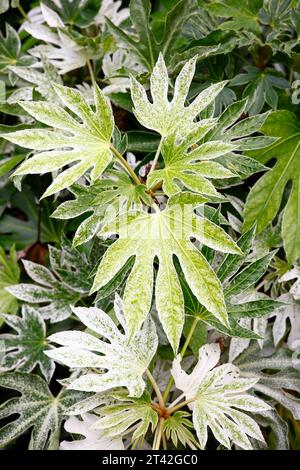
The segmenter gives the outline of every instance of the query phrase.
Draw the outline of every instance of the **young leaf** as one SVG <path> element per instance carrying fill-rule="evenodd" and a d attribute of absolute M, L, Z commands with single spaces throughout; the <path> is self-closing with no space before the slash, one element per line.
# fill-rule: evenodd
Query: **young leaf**
<path fill-rule="evenodd" d="M 112 159 L 110 144 L 114 125 L 112 112 L 101 91 L 96 85 L 94 89 L 94 96 L 96 109 L 94 113 L 78 90 L 56 84 L 53 85 L 62 103 L 81 119 L 81 123 L 76 120 L 60 106 L 44 102 L 24 102 L 20 103 L 25 110 L 39 121 L 57 130 L 36 129 L 11 132 L 2 136 L 12 142 L 24 147 L 43 151 L 37 153 L 26 161 L 16 170 L 15 175 L 20 175 L 53 172 L 71 163 L 78 162 L 55 177 L 54 181 L 44 194 L 43 198 L 70 186 L 80 178 L 86 171 L 92 168 L 91 176 L 92 182 L 100 176 Z"/>
<path fill-rule="evenodd" d="M 18 413 L 19 417 L 15 420 L 5 425 L 0 429 L 0 448 L 4 447 L 23 433 L 32 428 L 29 450 L 41 450 L 45 448 L 58 448 L 61 422 L 67 409 L 83 397 L 82 393 L 66 390 L 62 390 L 56 397 L 52 395 L 46 382 L 36 375 L 17 372 L 0 375 L 0 386 L 8 389 L 12 389 L 21 393 L 21 396 L 12 398 L 5 402 L 0 407 L 0 419 L 6 418 Z"/>
<path fill-rule="evenodd" d="M 71 383 L 68 388 L 78 390 L 99 392 L 122 386 L 126 386 L 131 396 L 140 397 L 146 385 L 141 377 L 149 365 L 156 351 L 158 342 L 154 324 L 150 318 L 146 321 L 143 328 L 129 344 L 127 325 L 123 318 L 119 318 L 126 333 L 121 333 L 108 315 L 99 309 L 95 308 L 89 308 L 77 307 L 72 310 L 89 329 L 107 339 L 109 343 L 103 341 L 90 334 L 79 331 L 67 331 L 53 334 L 48 339 L 63 346 L 46 352 L 48 356 L 70 367 L 107 369 L 107 373 L 90 373 L 83 375 Z M 92 351 L 103 354 L 101 356 L 94 353 Z"/>
<path fill-rule="evenodd" d="M 224 446 L 230 449 L 232 443 L 244 449 L 253 449 L 247 436 L 264 441 L 259 427 L 254 420 L 242 411 L 255 412 L 271 409 L 268 404 L 244 392 L 256 385 L 257 379 L 239 378 L 239 369 L 230 363 L 214 367 L 218 364 L 220 357 L 220 347 L 216 344 L 211 344 L 202 347 L 199 351 L 199 361 L 189 376 L 180 366 L 181 358 L 179 354 L 173 362 L 172 373 L 177 388 L 183 391 L 186 400 L 192 400 L 188 407 L 193 410 L 193 421 L 201 448 L 204 449 L 208 438 L 207 428 L 209 427 L 217 440 Z"/>
<path fill-rule="evenodd" d="M 15 315 L 1 315 L 8 326 L 15 330 L 17 334 L 4 333 L 0 335 L 0 351 L 4 356 L 1 361 L 0 365 L 0 369 L 6 371 L 14 369 L 23 372 L 31 372 L 37 366 L 39 366 L 44 377 L 49 382 L 54 372 L 55 367 L 54 362 L 45 355 L 44 351 L 48 346 L 46 339 L 46 327 L 44 321 L 36 309 L 24 306 L 22 310 L 22 317 Z"/>
<path fill-rule="evenodd" d="M 300 172 L 298 162 L 300 155 L 300 129 L 296 116 L 288 111 L 283 110 L 272 113 L 268 118 L 262 129 L 266 135 L 279 137 L 279 139 L 270 147 L 263 151 L 252 152 L 251 156 L 255 158 L 260 162 L 264 164 L 275 158 L 277 163 L 264 175 L 257 181 L 251 189 L 246 202 L 244 214 L 244 227 L 246 231 L 256 221 L 258 232 L 262 231 L 276 216 L 281 206 L 284 191 L 289 181 L 292 181 L 292 187 L 289 195 L 288 200 L 283 212 L 282 229 L 283 245 L 289 262 L 296 261 L 300 256 L 299 229 L 300 224 L 299 197 L 299 193 L 300 187 L 299 182 Z"/>
<path fill-rule="evenodd" d="M 153 283 L 153 262 L 156 256 L 159 261 L 159 267 L 156 283 L 156 305 L 161 323 L 174 350 L 177 351 L 184 321 L 184 304 L 182 291 L 173 262 L 173 254 L 177 257 L 187 281 L 198 300 L 222 323 L 228 325 L 228 320 L 221 286 L 213 271 L 203 256 L 191 242 L 189 238 L 194 237 L 202 243 L 216 250 L 232 253 L 241 253 L 238 247 L 225 231 L 205 218 L 198 217 L 194 212 L 192 204 L 185 204 L 181 205 L 171 200 L 164 211 L 151 214 L 141 211 L 132 211 L 119 217 L 113 222 L 102 229 L 100 235 L 107 236 L 117 233 L 120 237 L 106 252 L 100 264 L 95 277 L 92 292 L 96 291 L 109 282 L 118 272 L 130 257 L 135 256 L 135 263 L 127 280 L 124 295 L 124 310 L 128 325 L 130 337 L 135 336 L 151 307 Z M 175 199 L 180 202 L 180 197 Z"/>
<path fill-rule="evenodd" d="M 188 446 L 194 450 L 196 450 L 196 446 L 198 446 L 198 443 L 190 430 L 193 429 L 193 425 L 189 419 L 186 418 L 190 416 L 189 412 L 183 411 L 177 411 L 165 420 L 164 425 L 164 431 L 166 435 L 166 439 L 171 440 L 176 448 L 177 448 L 179 441 L 184 447 Z"/>

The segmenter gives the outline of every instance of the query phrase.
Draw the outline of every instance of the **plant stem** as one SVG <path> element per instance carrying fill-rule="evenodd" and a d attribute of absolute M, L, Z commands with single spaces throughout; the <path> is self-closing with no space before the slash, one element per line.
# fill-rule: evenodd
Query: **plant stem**
<path fill-rule="evenodd" d="M 159 158 L 163 141 L 164 137 L 162 136 L 159 143 L 155 156 L 150 169 L 149 174 L 155 169 L 157 162 Z"/>
<path fill-rule="evenodd" d="M 161 416 L 155 435 L 153 445 L 153 450 L 159 450 L 162 437 L 162 434 L 164 422 L 164 418 L 162 417 Z"/>
<path fill-rule="evenodd" d="M 162 437 L 163 449 L 166 450 L 167 450 L 167 443 L 165 435 L 165 433 L 162 433 Z"/>
<path fill-rule="evenodd" d="M 23 8 L 19 3 L 17 6 L 17 7 L 20 12 L 25 20 L 29 22 L 31 22 Z"/>
<path fill-rule="evenodd" d="M 181 357 L 183 358 L 188 347 L 198 322 L 198 318 L 195 318 L 192 324 L 183 346 L 180 353 Z M 171 376 L 168 383 L 166 388 L 163 394 L 164 404 L 167 400 L 172 386 L 174 382 L 174 380 L 172 376 Z"/>
<path fill-rule="evenodd" d="M 186 338 L 186 340 L 182 348 L 180 353 L 182 358 L 183 358 L 185 354 L 190 342 L 199 320 L 197 317 L 195 317 L 192 324 L 188 334 Z"/>
<path fill-rule="evenodd" d="M 139 179 L 137 175 L 135 174 L 133 170 L 130 166 L 126 160 L 111 143 L 110 148 L 111 150 L 116 157 L 117 159 L 126 170 L 129 174 L 137 186 L 141 184 Z"/>
<path fill-rule="evenodd" d="M 167 408 L 167 411 L 171 414 L 185 406 L 190 403 L 194 402 L 195 400 L 195 398 L 191 398 L 191 399 L 186 400 L 178 404 L 178 405 Z"/>
<path fill-rule="evenodd" d="M 95 85 L 96 82 L 94 73 L 92 65 L 90 60 L 88 59 L 87 58 L 87 62 L 86 62 L 90 76 L 91 80 L 93 85 Z"/>
<path fill-rule="evenodd" d="M 151 373 L 147 368 L 146 370 L 146 374 L 156 394 L 160 407 L 164 408 L 164 402 L 163 398 L 156 381 Z"/>

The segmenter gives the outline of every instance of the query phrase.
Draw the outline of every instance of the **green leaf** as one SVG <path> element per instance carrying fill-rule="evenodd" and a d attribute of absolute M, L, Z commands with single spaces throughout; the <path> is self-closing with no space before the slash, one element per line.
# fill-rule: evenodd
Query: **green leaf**
<path fill-rule="evenodd" d="M 199 360 L 191 374 L 187 374 L 180 365 L 181 359 L 180 355 L 173 361 L 172 372 L 176 387 L 183 392 L 186 400 L 193 400 L 189 407 L 193 410 L 193 421 L 201 449 L 204 449 L 208 438 L 207 428 L 210 428 L 215 438 L 224 446 L 230 450 L 232 443 L 244 449 L 253 449 L 247 435 L 264 442 L 260 428 L 253 419 L 248 416 L 244 411 L 248 412 L 263 411 L 270 409 L 269 405 L 245 392 L 256 384 L 257 379 L 239 378 L 239 369 L 230 363 L 217 366 L 220 358 L 220 348 L 218 344 L 209 344 L 199 349 Z"/>
<path fill-rule="evenodd" d="M 137 397 L 141 396 L 145 387 L 145 383 L 142 378 L 143 374 L 149 365 L 156 351 L 158 342 L 154 323 L 150 318 L 146 321 L 142 330 L 129 343 L 128 326 L 119 312 L 118 319 L 123 327 L 125 334 L 121 333 L 109 316 L 100 309 L 94 308 L 77 307 L 72 310 L 88 328 L 109 341 L 108 343 L 90 334 L 79 331 L 66 331 L 53 334 L 48 339 L 63 346 L 46 352 L 48 356 L 70 367 L 99 369 L 99 373 L 91 373 L 85 374 L 71 382 L 68 388 L 85 391 L 101 392 L 117 387 L 127 387 L 130 396 Z M 103 373 L 103 368 L 108 371 Z M 96 354 L 92 351 L 103 354 Z"/>
<path fill-rule="evenodd" d="M 55 369 L 54 362 L 45 355 L 44 351 L 48 346 L 46 339 L 46 327 L 44 321 L 36 309 L 24 306 L 22 310 L 22 317 L 15 315 L 1 315 L 8 326 L 15 330 L 18 334 L 5 333 L 0 335 L 0 350 L 4 356 L 1 361 L 1 370 L 17 370 L 23 372 L 31 372 L 37 366 L 39 366 L 43 375 L 48 382 L 50 381 Z"/>
<path fill-rule="evenodd" d="M 60 0 L 60 2 L 56 2 L 55 0 L 44 0 L 42 5 L 46 5 L 58 14 L 63 23 L 84 28 L 90 25 L 93 21 L 95 17 L 99 10 L 100 4 L 100 0 L 86 0 L 82 1 L 74 0 L 70 2 L 69 0 Z"/>
<path fill-rule="evenodd" d="M 139 330 L 151 307 L 153 283 L 153 261 L 157 255 L 159 262 L 159 267 L 156 283 L 156 305 L 161 323 L 174 350 L 178 347 L 184 321 L 184 306 L 183 295 L 173 261 L 173 254 L 177 257 L 187 281 L 196 297 L 217 318 L 226 325 L 228 321 L 221 286 L 215 274 L 203 256 L 191 242 L 189 238 L 194 237 L 201 242 L 212 248 L 223 252 L 240 253 L 239 249 L 225 231 L 205 218 L 198 217 L 194 212 L 191 204 L 177 205 L 171 206 L 172 200 L 164 211 L 151 214 L 141 211 L 132 211 L 122 215 L 110 224 L 102 229 L 99 235 L 106 236 L 118 233 L 119 238 L 106 252 L 100 264 L 94 280 L 92 292 L 95 292 L 111 280 L 131 256 L 135 256 L 135 263 L 127 280 L 124 295 L 124 310 L 131 337 Z"/>
<path fill-rule="evenodd" d="M 248 101 L 246 109 L 251 116 L 260 112 L 265 104 L 266 102 L 270 108 L 277 109 L 278 96 L 275 89 L 288 89 L 290 86 L 289 82 L 278 71 L 277 75 L 273 68 L 264 68 L 262 71 L 260 68 L 249 65 L 249 66 L 244 67 L 246 73 L 242 73 L 235 76 L 231 82 L 231 86 L 243 86 L 243 97 L 247 98 Z"/>
<path fill-rule="evenodd" d="M 33 57 L 22 53 L 21 50 L 21 42 L 19 36 L 17 32 L 13 27 L 6 23 L 6 36 L 3 36 L 0 31 L 0 69 L 2 72 L 7 70 L 8 66 L 16 65 L 20 66 L 31 65 L 35 60 Z M 12 72 L 9 72 L 12 82 L 15 82 L 12 75 Z"/>
<path fill-rule="evenodd" d="M 6 255 L 4 249 L 0 246 L 0 291 L 1 313 L 16 313 L 18 308 L 18 303 L 14 296 L 5 289 L 10 286 L 19 282 L 20 275 L 20 271 L 17 259 L 16 251 L 14 246 L 11 246 L 10 250 L 9 259 Z M 3 323 L 3 319 L 0 319 L 0 325 Z"/>
<path fill-rule="evenodd" d="M 262 129 L 266 135 L 279 137 L 279 140 L 275 142 L 272 146 L 262 151 L 252 152 L 251 156 L 255 158 L 260 162 L 264 164 L 275 158 L 276 162 L 274 166 L 254 184 L 248 196 L 245 207 L 244 216 L 244 228 L 247 230 L 255 221 L 257 224 L 257 229 L 259 233 L 276 217 L 281 206 L 284 192 L 288 182 L 292 181 L 292 187 L 287 202 L 283 211 L 282 230 L 283 245 L 289 262 L 296 261 L 300 256 L 299 230 L 300 224 L 299 198 L 300 184 L 300 173 L 298 161 L 300 157 L 300 129 L 296 117 L 291 113 L 287 111 L 278 111 L 270 115 L 267 120 Z"/>
<path fill-rule="evenodd" d="M 0 375 L 0 386 L 8 389 L 12 389 L 21 393 L 21 396 L 12 398 L 5 402 L 0 407 L 0 419 L 6 418 L 18 413 L 19 417 L 13 421 L 3 426 L 0 430 L 0 447 L 2 448 L 31 428 L 32 428 L 29 450 L 41 450 L 50 446 L 57 449 L 59 441 L 60 426 L 65 414 L 66 410 L 82 397 L 81 393 L 62 389 L 56 397 L 52 395 L 45 381 L 36 375 L 17 372 Z"/>
<path fill-rule="evenodd" d="M 3 214 L 0 220 L 0 242 L 7 250 L 14 243 L 17 249 L 22 249 L 32 245 L 37 242 L 37 238 L 39 219 L 39 212 L 36 198 L 31 188 L 27 185 L 23 187 L 22 192 L 17 192 L 11 197 L 10 202 L 11 206 L 16 214 L 20 213 L 24 216 L 22 219 L 10 214 Z M 50 219 L 50 214 L 53 209 L 53 205 L 47 201 L 40 202 L 40 243 L 55 242 L 59 242 L 62 228 L 61 224 Z"/>
<path fill-rule="evenodd" d="M 63 104 L 81 119 L 81 124 L 76 120 L 60 106 L 44 102 L 21 102 L 21 106 L 33 117 L 57 130 L 38 129 L 18 131 L 11 133 L 6 133 L 3 137 L 12 142 L 24 147 L 43 151 L 36 154 L 21 164 L 13 175 L 18 175 L 46 173 L 60 169 L 71 163 L 78 162 L 55 177 L 53 182 L 42 197 L 48 196 L 70 186 L 80 178 L 88 169 L 92 168 L 91 177 L 92 181 L 98 178 L 103 172 L 112 159 L 112 154 L 110 150 L 110 145 L 114 124 L 111 109 L 99 88 L 95 85 L 94 96 L 96 109 L 94 113 L 78 90 L 53 84 L 54 88 Z M 67 146 L 68 150 L 64 150 Z"/>
<path fill-rule="evenodd" d="M 219 27 L 221 29 L 234 31 L 240 29 L 246 30 L 258 35 L 260 34 L 261 28 L 258 19 L 258 13 L 263 4 L 263 0 L 244 0 L 242 3 L 238 0 L 218 0 L 208 4 L 204 7 L 213 15 L 226 18 L 226 21 L 223 21 Z"/>
<path fill-rule="evenodd" d="M 226 287 L 225 291 L 225 298 L 229 299 L 240 294 L 250 287 L 254 285 L 263 275 L 266 271 L 269 264 L 275 253 L 276 252 L 272 252 L 257 260 L 245 267 L 231 280 L 230 284 Z"/>
<path fill-rule="evenodd" d="M 255 339 L 261 339 L 260 335 L 240 324 L 240 319 L 259 318 L 268 315 L 277 309 L 281 304 L 267 297 L 255 301 L 250 295 L 245 295 L 241 298 L 236 297 L 254 284 L 263 275 L 267 268 L 270 260 L 274 253 L 269 254 L 262 258 L 249 264 L 240 271 L 252 246 L 254 234 L 254 227 L 247 232 L 237 241 L 237 245 L 244 252 L 243 256 L 232 254 L 226 255 L 219 267 L 217 274 L 222 284 L 224 291 L 229 324 L 224 325 L 208 311 L 197 299 L 191 290 L 182 273 L 179 272 L 180 283 L 184 294 L 185 307 L 186 311 L 189 315 L 190 323 L 195 319 L 199 319 L 196 328 L 204 329 L 203 323 L 213 327 L 220 332 L 228 336 L 240 338 Z"/>
<path fill-rule="evenodd" d="M 118 46 L 130 51 L 137 61 L 145 67 L 151 72 L 158 57 L 159 51 L 161 50 L 168 64 L 177 46 L 178 33 L 189 18 L 195 11 L 196 4 L 194 0 L 179 0 L 174 6 L 166 15 L 159 40 L 155 37 L 150 24 L 151 1 L 147 0 L 130 0 L 130 17 L 134 30 L 134 34 L 129 34 L 114 24 L 110 19 L 106 17 L 106 22 L 109 30 L 117 40 Z"/>

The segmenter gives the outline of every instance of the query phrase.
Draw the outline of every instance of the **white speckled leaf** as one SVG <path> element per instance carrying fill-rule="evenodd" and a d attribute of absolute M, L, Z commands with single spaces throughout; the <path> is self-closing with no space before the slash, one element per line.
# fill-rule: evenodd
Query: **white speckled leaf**
<path fill-rule="evenodd" d="M 80 289 L 72 288 L 68 285 L 64 284 L 63 280 L 63 276 L 58 280 L 46 267 L 23 259 L 24 266 L 27 273 L 37 284 L 23 283 L 18 284 L 7 287 L 8 292 L 18 299 L 31 304 L 42 304 L 39 308 L 39 312 L 44 319 L 50 319 L 52 323 L 62 321 L 71 315 L 70 305 L 75 303 L 80 299 L 82 290 Z"/>
<path fill-rule="evenodd" d="M 74 312 L 85 325 L 91 330 L 105 338 L 109 343 L 99 339 L 87 333 L 76 331 L 69 331 L 56 333 L 50 336 L 50 340 L 63 346 L 46 352 L 48 356 L 72 368 L 83 368 L 90 367 L 108 370 L 104 373 L 89 373 L 80 377 L 70 384 L 69 388 L 77 390 L 96 392 L 102 392 L 117 387 L 127 387 L 130 395 L 138 397 L 142 395 L 145 385 L 142 376 L 152 359 L 156 351 L 158 342 L 154 323 L 150 318 L 145 322 L 143 328 L 135 338 L 129 342 L 128 333 L 122 334 L 108 315 L 98 308 L 73 308 Z"/>
<path fill-rule="evenodd" d="M 208 344 L 199 349 L 199 361 L 189 376 L 180 366 L 181 358 L 179 354 L 173 363 L 172 372 L 176 387 L 182 390 L 187 400 L 195 399 L 188 405 L 193 412 L 193 421 L 201 448 L 204 449 L 206 444 L 208 435 L 207 428 L 209 427 L 217 440 L 225 447 L 230 448 L 232 443 L 244 449 L 253 449 L 247 436 L 264 441 L 260 428 L 253 419 L 239 410 L 255 412 L 264 411 L 271 408 L 260 399 L 244 393 L 256 384 L 258 379 L 239 378 L 239 369 L 232 364 L 225 364 L 217 366 L 221 352 L 218 344 Z"/>
<path fill-rule="evenodd" d="M 153 260 L 157 255 L 159 262 L 159 269 L 156 284 L 156 303 L 160 320 L 174 350 L 177 350 L 182 330 L 184 319 L 183 296 L 173 262 L 173 254 L 177 257 L 190 288 L 201 303 L 216 317 L 224 324 L 228 323 L 221 285 L 209 264 L 190 240 L 192 236 L 211 248 L 224 252 L 241 254 L 238 247 L 225 231 L 211 222 L 207 219 L 198 217 L 194 212 L 192 204 L 178 204 L 172 205 L 172 200 L 164 211 L 151 214 L 141 211 L 132 212 L 120 217 L 115 221 L 102 229 L 100 235 L 107 236 L 118 233 L 119 238 L 106 252 L 100 264 L 94 280 L 92 292 L 95 292 L 111 280 L 131 256 L 135 256 L 135 263 L 127 281 L 124 294 L 124 310 L 128 325 L 130 337 L 133 337 L 140 327 L 151 307 L 153 283 Z"/>
<path fill-rule="evenodd" d="M 17 370 L 23 372 L 30 372 L 38 365 L 47 381 L 49 382 L 53 374 L 55 367 L 54 362 L 45 355 L 43 351 L 47 348 L 46 335 L 46 325 L 38 310 L 31 307 L 23 306 L 21 317 L 16 315 L 1 315 L 8 326 L 15 330 L 18 334 L 5 333 L 0 335 L 0 352 L 4 355 L 1 359 L 0 364 L 0 371 Z"/>
<path fill-rule="evenodd" d="M 41 450 L 48 447 L 51 441 L 51 448 L 58 448 L 58 442 L 61 422 L 67 409 L 84 397 L 82 393 L 66 390 L 62 390 L 58 396 L 54 397 L 50 391 L 46 382 L 36 375 L 19 372 L 0 374 L 0 386 L 9 389 L 17 390 L 22 396 L 12 398 L 2 404 L 0 408 L 0 419 L 6 418 L 18 413 L 19 417 L 13 421 L 3 426 L 0 430 L 0 448 L 4 447 L 23 433 L 32 428 L 29 449 L 36 450 Z"/>
<path fill-rule="evenodd" d="M 61 219 L 69 219 L 85 213 L 92 213 L 79 226 L 75 234 L 73 241 L 73 246 L 77 246 L 88 241 L 99 232 L 102 225 L 109 220 L 111 216 L 115 216 L 119 211 L 141 205 L 139 197 L 139 190 L 146 187 L 142 185 L 134 185 L 129 177 L 121 171 L 110 170 L 105 172 L 105 178 L 100 179 L 89 185 L 83 185 L 75 184 L 69 190 L 74 194 L 75 199 L 64 202 L 56 209 L 52 216 Z"/>
<path fill-rule="evenodd" d="M 180 191 L 182 185 L 190 190 L 211 196 L 217 196 L 218 193 L 214 186 L 209 180 L 212 179 L 232 178 L 236 175 L 226 168 L 217 162 L 212 160 L 234 150 L 236 148 L 233 144 L 220 141 L 213 141 L 204 143 L 193 150 L 189 151 L 187 150 L 204 135 L 214 124 L 214 120 L 204 120 L 198 126 L 197 132 L 193 132 L 189 134 L 177 145 L 175 135 L 171 135 L 164 140 L 162 147 L 162 154 L 165 165 L 163 169 L 156 170 L 150 173 L 147 179 L 147 186 L 150 187 L 162 181 L 162 187 L 165 193 L 170 196 Z M 181 181 L 181 185 L 176 182 Z"/>
<path fill-rule="evenodd" d="M 151 405 L 151 398 L 148 392 L 146 390 L 141 397 L 135 398 L 131 398 L 122 391 L 112 394 L 116 402 L 102 407 L 98 409 L 99 411 L 100 419 L 94 427 L 103 430 L 103 435 L 111 438 L 124 432 L 135 424 L 136 427 L 132 436 L 133 441 L 146 433 L 150 428 L 153 433 L 158 421 L 158 415 Z"/>
<path fill-rule="evenodd" d="M 171 134 L 176 134 L 180 137 L 198 127 L 195 119 L 203 109 L 204 109 L 212 102 L 225 86 L 226 82 L 221 82 L 213 85 L 201 92 L 189 106 L 185 106 L 188 90 L 194 75 L 196 59 L 195 58 L 186 63 L 175 81 L 174 94 L 172 101 L 168 101 L 168 84 L 169 80 L 163 56 L 161 53 L 151 75 L 150 83 L 150 87 L 152 98 L 152 103 L 148 100 L 145 89 L 134 77 L 131 77 L 131 91 L 135 115 L 142 125 L 149 129 L 155 130 L 165 137 Z"/>
<path fill-rule="evenodd" d="M 96 85 L 94 91 L 94 97 L 96 108 L 95 113 L 86 102 L 82 94 L 77 90 L 57 84 L 53 84 L 56 92 L 63 104 L 79 118 L 81 122 L 77 121 L 62 107 L 54 103 L 40 102 L 20 102 L 21 106 L 32 116 L 37 120 L 53 128 L 53 130 L 43 129 L 28 129 L 5 134 L 5 139 L 24 147 L 39 151 L 34 156 L 23 162 L 16 171 L 15 175 L 46 173 L 58 170 L 71 163 L 76 163 L 58 175 L 42 197 L 48 196 L 70 186 L 80 178 L 88 169 L 92 168 L 91 177 L 93 181 L 100 176 L 112 159 L 112 155 L 109 147 L 114 125 L 112 112 L 100 89 Z"/>

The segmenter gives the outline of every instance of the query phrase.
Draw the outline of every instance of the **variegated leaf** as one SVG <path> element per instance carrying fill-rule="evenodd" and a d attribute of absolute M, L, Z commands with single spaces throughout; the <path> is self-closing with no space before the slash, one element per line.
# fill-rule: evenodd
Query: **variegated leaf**
<path fill-rule="evenodd" d="M 46 339 L 46 325 L 37 309 L 30 307 L 24 306 L 22 310 L 22 316 L 12 315 L 1 315 L 8 326 L 15 330 L 18 334 L 5 333 L 0 335 L 0 352 L 3 356 L 0 361 L 0 371 L 17 370 L 23 372 L 32 372 L 36 366 L 40 367 L 42 373 L 48 382 L 49 382 L 54 372 L 55 367 L 54 362 L 45 355 L 44 351 L 48 346 Z"/>
<path fill-rule="evenodd" d="M 99 392 L 111 389 L 115 387 L 127 387 L 130 395 L 138 397 L 142 395 L 145 385 L 142 377 L 156 351 L 158 342 L 154 323 L 150 318 L 146 321 L 143 328 L 130 343 L 126 322 L 119 315 L 119 320 L 126 331 L 122 334 L 109 316 L 100 309 L 77 307 L 72 310 L 86 326 L 97 334 L 107 339 L 109 343 L 87 333 L 79 331 L 70 331 L 55 333 L 48 339 L 63 346 L 46 352 L 48 356 L 72 368 L 88 368 L 99 369 L 99 372 L 84 374 L 69 385 L 69 388 L 77 390 Z M 108 371 L 103 373 L 103 368 Z"/>
<path fill-rule="evenodd" d="M 132 435 L 132 441 L 146 434 L 150 430 L 153 432 L 157 425 L 158 421 L 158 415 L 151 405 L 151 397 L 146 390 L 143 395 L 137 398 L 131 398 L 125 393 L 121 391 L 120 392 L 112 393 L 112 397 L 115 399 L 115 403 L 106 405 L 98 408 L 100 419 L 94 428 L 103 430 L 103 435 L 112 438 L 126 431 L 134 425 L 135 425 L 135 429 Z"/>
<path fill-rule="evenodd" d="M 57 84 L 52 84 L 63 105 L 70 109 L 69 114 L 62 106 L 46 102 L 20 102 L 21 106 L 38 121 L 48 125 L 50 129 L 30 129 L 7 133 L 3 137 L 10 141 L 23 147 L 39 151 L 33 156 L 21 164 L 14 174 L 19 175 L 45 173 L 56 171 L 70 164 L 74 164 L 58 175 L 42 197 L 48 196 L 70 186 L 75 182 L 88 170 L 92 168 L 91 175 L 92 182 L 98 178 L 103 172 L 112 159 L 112 154 L 110 150 L 110 142 L 112 135 L 114 123 L 111 109 L 99 88 L 95 85 L 94 91 L 95 111 L 88 105 L 81 93 L 77 90 Z M 79 118 L 80 122 L 71 116 L 71 111 Z"/>
<path fill-rule="evenodd" d="M 134 113 L 141 124 L 147 128 L 157 131 L 162 137 L 166 137 L 171 134 L 175 134 L 182 137 L 186 134 L 198 128 L 198 123 L 195 122 L 195 118 L 211 103 L 225 86 L 226 82 L 221 82 L 211 86 L 200 93 L 190 105 L 185 106 L 189 89 L 194 75 L 195 69 L 196 58 L 187 62 L 182 69 L 175 82 L 173 98 L 170 102 L 168 98 L 169 86 L 169 79 L 167 70 L 162 53 L 160 54 L 150 78 L 150 87 L 152 98 L 152 103 L 148 100 L 146 92 L 143 86 L 133 77 L 131 79 L 131 93 L 134 106 Z"/>
<path fill-rule="evenodd" d="M 57 396 L 53 396 L 48 387 L 47 383 L 37 375 L 18 372 L 0 374 L 0 386 L 8 389 L 12 389 L 21 393 L 21 396 L 12 398 L 3 403 L 0 407 L 0 419 L 8 418 L 12 415 L 19 414 L 18 418 L 4 425 L 0 430 L 0 447 L 2 448 L 31 428 L 32 428 L 29 449 L 36 450 L 40 450 L 47 448 L 57 449 L 59 444 L 60 426 L 63 418 L 67 409 L 82 398 L 85 394 L 78 392 L 66 390 L 62 390 Z"/>
<path fill-rule="evenodd" d="M 170 199 L 168 206 L 165 210 L 150 214 L 143 211 L 132 211 L 122 215 L 102 229 L 99 235 L 106 236 L 118 234 L 119 238 L 106 252 L 100 264 L 95 277 L 92 292 L 96 291 L 107 284 L 118 272 L 130 257 L 135 256 L 135 262 L 127 281 L 124 294 L 124 310 L 128 325 L 130 337 L 133 337 L 140 327 L 151 307 L 153 284 L 153 262 L 156 256 L 160 262 L 156 281 L 156 305 L 161 323 L 174 350 L 177 350 L 184 322 L 184 299 L 173 260 L 174 254 L 178 259 L 185 277 L 193 293 L 204 306 L 222 323 L 228 325 L 228 320 L 221 285 L 214 272 L 204 257 L 190 240 L 193 236 L 202 243 L 216 250 L 227 253 L 241 254 L 241 251 L 225 231 L 205 218 L 199 217 L 194 213 L 192 204 L 180 204 L 181 198 L 176 196 L 174 200 Z M 197 206 L 201 205 L 201 199 L 198 198 Z M 183 196 L 182 201 L 187 202 L 189 200 Z"/>
<path fill-rule="evenodd" d="M 30 304 L 40 304 L 39 312 L 44 319 L 50 319 L 53 323 L 62 321 L 70 316 L 72 312 L 69 305 L 74 304 L 81 298 L 81 292 L 64 284 L 60 279 L 56 278 L 54 274 L 44 266 L 25 260 L 23 260 L 24 266 L 27 273 L 37 284 L 21 283 L 7 287 L 8 292 L 18 299 Z"/>
<path fill-rule="evenodd" d="M 220 358 L 220 348 L 218 344 L 209 344 L 199 349 L 199 360 L 192 373 L 188 375 L 180 366 L 181 359 L 180 355 L 173 361 L 172 373 L 177 388 L 183 391 L 186 400 L 191 400 L 189 407 L 193 412 L 193 421 L 201 448 L 204 449 L 208 438 L 207 428 L 210 428 L 214 436 L 223 446 L 230 448 L 234 444 L 244 449 L 252 449 L 251 444 L 247 436 L 263 441 L 264 439 L 257 423 L 242 411 L 253 412 L 264 411 L 270 409 L 269 405 L 257 398 L 245 393 L 256 384 L 257 379 L 240 378 L 239 369 L 230 363 L 217 366 Z"/>

